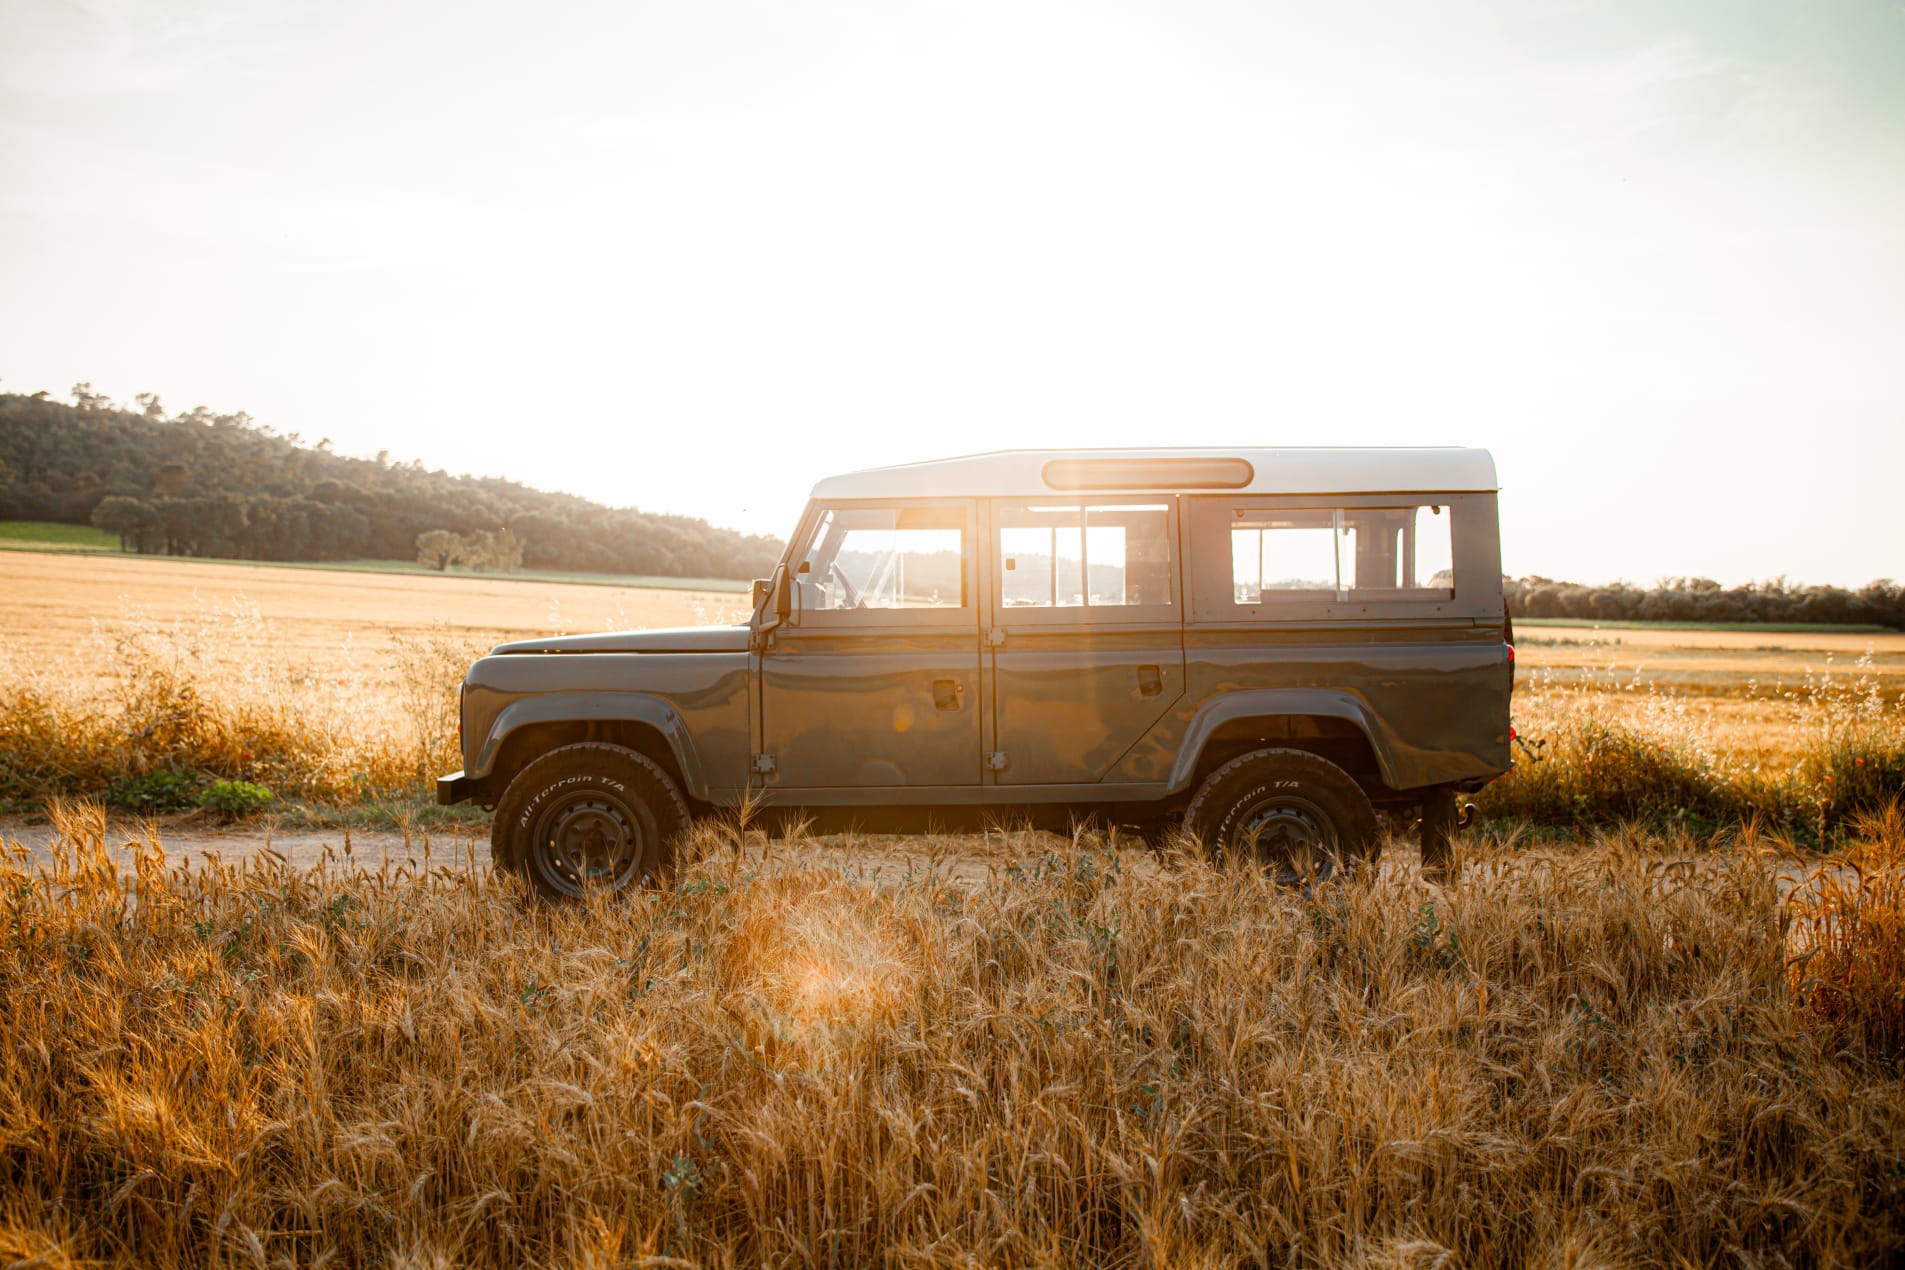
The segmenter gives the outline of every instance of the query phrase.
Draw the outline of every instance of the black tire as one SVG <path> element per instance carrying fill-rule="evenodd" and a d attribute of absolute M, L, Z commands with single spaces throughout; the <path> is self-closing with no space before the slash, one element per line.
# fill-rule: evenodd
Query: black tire
<path fill-rule="evenodd" d="M 614 892 L 633 886 L 663 886 L 673 870 L 675 839 L 689 826 L 690 810 L 675 783 L 659 765 L 635 751 L 607 743 L 587 742 L 560 747 L 531 762 L 510 782 L 496 808 L 492 825 L 492 853 L 495 866 L 518 872 L 540 896 L 555 900 L 578 900 L 594 888 Z"/>
<path fill-rule="evenodd" d="M 1255 859 L 1279 884 L 1292 885 L 1324 880 L 1370 856 L 1377 837 L 1376 812 L 1364 791 L 1346 771 L 1317 755 L 1294 749 L 1263 749 L 1234 758 L 1211 773 L 1185 809 L 1183 832 L 1204 845 L 1218 863 L 1233 858 Z"/>

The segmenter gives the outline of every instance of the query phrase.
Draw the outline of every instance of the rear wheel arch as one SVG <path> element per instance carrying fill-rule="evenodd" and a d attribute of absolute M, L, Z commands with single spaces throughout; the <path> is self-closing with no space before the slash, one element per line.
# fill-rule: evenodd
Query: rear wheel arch
<path fill-rule="evenodd" d="M 1295 713 L 1241 715 L 1216 725 L 1204 737 L 1191 768 L 1187 788 L 1193 791 L 1201 787 L 1211 774 L 1238 757 L 1267 748 L 1301 751 L 1322 758 L 1349 774 L 1374 799 L 1389 792 L 1381 763 L 1369 733 L 1357 721 L 1338 715 Z"/>

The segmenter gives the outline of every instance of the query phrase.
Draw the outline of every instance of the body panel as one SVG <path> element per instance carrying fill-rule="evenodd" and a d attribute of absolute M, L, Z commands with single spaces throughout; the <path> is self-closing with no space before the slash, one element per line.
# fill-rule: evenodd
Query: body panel
<path fill-rule="evenodd" d="M 485 779 L 509 734 L 524 726 L 565 721 L 626 719 L 654 726 L 668 739 L 690 796 L 708 799 L 719 789 L 745 787 L 749 739 L 748 710 L 749 657 L 744 653 L 618 654 L 578 655 L 511 655 L 483 657 L 472 668 L 464 688 L 463 715 L 466 780 Z"/>
<path fill-rule="evenodd" d="M 1181 697 L 1185 684 L 1181 627 L 1177 626 L 1080 626 L 1000 627 L 1003 642 L 992 649 L 992 688 L 997 750 L 1007 755 L 1007 766 L 997 774 L 997 783 L 1016 786 L 1100 781 Z"/>
<path fill-rule="evenodd" d="M 1164 782 L 1144 784 L 1087 783 L 1032 786 L 1013 786 L 984 784 L 929 786 L 870 786 L 802 789 L 769 787 L 751 792 L 750 801 L 759 806 L 852 808 L 859 807 L 939 807 L 943 808 L 1115 804 L 1143 803 L 1164 798 L 1173 792 Z"/>
<path fill-rule="evenodd" d="M 1224 722 L 1251 717 L 1316 716 L 1340 718 L 1356 723 L 1371 744 L 1384 783 L 1395 791 L 1498 775 L 1508 767 L 1508 704 L 1513 670 L 1499 628 L 1461 624 L 1434 630 L 1371 625 L 1316 631 L 1293 627 L 1258 629 L 1186 627 L 1186 689 L 1183 701 L 1134 746 L 1108 780 L 1165 781 L 1175 793 L 1187 787 L 1209 734 Z"/>
<path fill-rule="evenodd" d="M 978 785 L 981 763 L 978 636 L 975 616 L 970 626 L 953 629 L 842 629 L 781 631 L 760 657 L 761 746 L 775 764 L 762 783 L 767 788 L 905 787 Z"/>
<path fill-rule="evenodd" d="M 491 655 L 513 655 L 531 653 L 569 653 L 742 652 L 748 648 L 749 627 L 733 625 L 636 630 L 549 637 L 504 643 L 493 649 Z"/>

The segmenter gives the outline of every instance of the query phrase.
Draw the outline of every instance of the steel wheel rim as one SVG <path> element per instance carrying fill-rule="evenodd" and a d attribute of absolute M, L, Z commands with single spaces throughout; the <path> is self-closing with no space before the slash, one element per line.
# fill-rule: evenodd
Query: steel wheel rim
<path fill-rule="evenodd" d="M 575 791 L 553 802 L 536 818 L 532 841 L 532 856 L 537 873 L 554 889 L 567 896 L 580 899 L 592 889 L 618 891 L 647 874 L 659 837 L 658 827 L 645 809 L 595 791 Z"/>
<path fill-rule="evenodd" d="M 1280 793 L 1253 802 L 1239 815 L 1232 841 L 1237 850 L 1266 870 L 1279 884 L 1296 885 L 1330 876 L 1340 849 L 1340 839 L 1333 821 L 1315 802 L 1297 795 Z"/>

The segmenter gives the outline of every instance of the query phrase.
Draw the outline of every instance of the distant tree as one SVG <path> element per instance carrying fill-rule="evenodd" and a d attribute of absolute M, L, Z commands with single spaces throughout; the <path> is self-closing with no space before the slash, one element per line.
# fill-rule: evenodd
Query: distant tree
<path fill-rule="evenodd" d="M 512 572 L 521 567 L 523 548 L 521 540 L 508 528 L 498 530 L 480 529 L 461 538 L 456 560 L 480 573 L 493 569 Z"/>
<path fill-rule="evenodd" d="M 153 509 L 143 501 L 125 496 L 113 495 L 101 499 L 91 514 L 91 523 L 102 531 L 118 535 L 122 552 L 133 549 L 142 534 L 153 522 Z"/>
<path fill-rule="evenodd" d="M 165 412 L 158 395 L 150 392 L 142 392 L 135 395 L 134 399 L 138 406 L 143 417 L 153 421 L 159 421 L 165 418 Z"/>
<path fill-rule="evenodd" d="M 185 494 L 192 486 L 192 473 L 190 467 L 183 462 L 173 461 L 162 464 L 155 473 L 152 482 L 153 492 L 162 497 L 175 497 Z"/>
<path fill-rule="evenodd" d="M 558 568 L 563 565 L 563 552 L 571 548 L 576 533 L 557 517 L 542 512 L 520 512 L 510 517 L 506 525 L 521 541 L 524 562 L 535 568 Z"/>
<path fill-rule="evenodd" d="M 525 544 L 511 529 L 506 527 L 496 531 L 493 539 L 492 556 L 494 567 L 506 572 L 517 572 L 522 566 Z"/>
<path fill-rule="evenodd" d="M 418 536 L 416 540 L 418 562 L 439 572 L 447 571 L 448 566 L 457 559 L 463 547 L 462 538 L 448 530 L 437 529 L 428 531 Z"/>
<path fill-rule="evenodd" d="M 84 413 L 106 412 L 115 410 L 116 406 L 107 395 L 94 392 L 90 382 L 79 382 L 72 386 L 71 394 L 74 400 L 75 408 Z"/>

